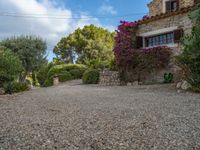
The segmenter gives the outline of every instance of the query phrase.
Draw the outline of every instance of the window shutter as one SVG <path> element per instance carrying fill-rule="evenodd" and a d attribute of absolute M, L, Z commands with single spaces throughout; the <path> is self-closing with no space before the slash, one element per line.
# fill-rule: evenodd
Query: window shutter
<path fill-rule="evenodd" d="M 139 36 L 137 36 L 136 39 L 136 48 L 142 48 L 143 46 L 143 37 Z"/>
<path fill-rule="evenodd" d="M 171 1 L 167 1 L 166 4 L 166 12 L 170 12 L 171 10 Z"/>
<path fill-rule="evenodd" d="M 181 38 L 183 37 L 184 33 L 183 29 L 178 29 L 174 31 L 174 41 L 175 43 L 179 43 Z"/>

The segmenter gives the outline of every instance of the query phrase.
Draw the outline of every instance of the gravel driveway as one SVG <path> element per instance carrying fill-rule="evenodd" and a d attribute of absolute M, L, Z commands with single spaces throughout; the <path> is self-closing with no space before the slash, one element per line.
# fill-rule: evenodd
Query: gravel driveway
<path fill-rule="evenodd" d="M 160 85 L 129 87 L 106 87 L 95 85 L 80 85 L 79 82 L 70 82 L 54 87 L 38 89 L 13 96 L 0 96 L 0 149 L 4 150 L 27 149 L 35 150 L 41 149 L 92 150 L 196 150 L 200 150 L 200 95 L 189 93 L 177 93 L 172 87 L 172 85 Z"/>

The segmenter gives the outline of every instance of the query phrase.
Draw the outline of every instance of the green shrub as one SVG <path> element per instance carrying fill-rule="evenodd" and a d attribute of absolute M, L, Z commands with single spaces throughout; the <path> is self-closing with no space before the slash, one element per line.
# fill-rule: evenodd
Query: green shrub
<path fill-rule="evenodd" d="M 74 79 L 81 79 L 83 75 L 84 71 L 83 71 L 79 69 L 73 69 L 69 71 L 73 78 Z"/>
<path fill-rule="evenodd" d="M 66 71 L 70 72 L 72 70 L 77 69 L 81 71 L 79 72 L 83 72 L 88 68 L 84 65 L 78 64 L 65 64 L 61 65 L 57 65 L 53 67 L 49 70 L 48 77 L 52 77 Z"/>
<path fill-rule="evenodd" d="M 42 67 L 37 74 L 37 78 L 40 85 L 45 87 L 52 86 L 53 84 L 53 78 L 54 76 L 58 76 L 60 82 L 64 82 L 69 80 L 81 78 L 83 74 L 87 68 L 85 65 L 77 64 L 68 64 L 56 65 L 50 64 L 46 66 L 44 66 Z"/>
<path fill-rule="evenodd" d="M 72 75 L 68 72 L 67 71 L 63 71 L 65 72 L 60 72 L 62 73 L 58 74 L 59 81 L 62 82 L 68 81 L 73 79 Z"/>
<path fill-rule="evenodd" d="M 40 85 L 41 86 L 45 86 L 46 83 L 44 83 L 48 81 L 46 81 L 48 78 L 48 74 L 49 70 L 53 67 L 53 64 L 50 63 L 50 64 L 43 65 L 37 73 L 37 79 Z"/>
<path fill-rule="evenodd" d="M 53 79 L 51 77 L 50 79 L 46 79 L 44 82 L 43 87 L 48 87 L 53 85 Z"/>
<path fill-rule="evenodd" d="M 87 71 L 83 74 L 82 80 L 84 84 L 98 84 L 99 80 L 99 75 L 100 77 L 99 71 L 96 69 L 92 69 Z"/>
<path fill-rule="evenodd" d="M 13 54 L 10 50 L 4 47 L 0 46 L 0 87 L 2 87 L 4 83 L 11 82 L 15 80 L 15 79 L 19 77 L 19 74 L 23 71 L 23 67 L 21 62 L 17 56 Z"/>
<path fill-rule="evenodd" d="M 118 71 L 118 66 L 117 68 L 116 60 L 114 58 L 112 61 L 111 59 L 110 66 L 110 70 L 113 71 Z"/>
<path fill-rule="evenodd" d="M 3 90 L 4 88 L 5 93 L 9 94 L 16 93 L 28 90 L 29 88 L 27 84 L 26 83 L 12 82 L 7 82 L 9 83 L 5 83 L 3 86 Z"/>
<path fill-rule="evenodd" d="M 87 66 L 90 66 L 88 67 L 94 69 L 98 69 L 102 70 L 107 68 L 108 70 L 110 68 L 111 62 L 109 61 L 105 61 L 104 59 L 104 61 L 96 59 L 95 60 L 91 60 L 86 62 Z"/>
<path fill-rule="evenodd" d="M 192 86 L 191 89 L 196 92 L 200 92 L 200 43 L 200 8 L 198 8 L 198 9 L 192 12 L 190 16 L 193 22 L 192 34 L 191 35 L 187 35 L 183 38 L 182 43 L 184 47 L 183 50 L 182 54 L 177 57 L 177 60 L 178 64 L 182 69 L 184 73 L 184 79 Z"/>

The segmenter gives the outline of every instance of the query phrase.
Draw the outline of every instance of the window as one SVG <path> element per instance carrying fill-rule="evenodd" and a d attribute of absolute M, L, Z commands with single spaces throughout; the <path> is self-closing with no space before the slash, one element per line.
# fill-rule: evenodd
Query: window
<path fill-rule="evenodd" d="M 167 33 L 159 35 L 149 37 L 145 38 L 145 41 L 146 45 L 144 46 L 149 47 L 157 46 L 159 45 L 170 44 L 174 43 L 174 32 L 169 32 L 171 33 Z"/>
<path fill-rule="evenodd" d="M 178 0 L 170 0 L 166 2 L 166 12 L 170 12 L 178 10 L 178 3 L 179 5 Z"/>

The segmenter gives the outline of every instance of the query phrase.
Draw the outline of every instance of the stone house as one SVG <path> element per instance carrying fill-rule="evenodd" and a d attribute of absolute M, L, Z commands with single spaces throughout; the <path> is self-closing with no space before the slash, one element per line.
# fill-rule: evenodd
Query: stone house
<path fill-rule="evenodd" d="M 200 0 L 153 0 L 148 4 L 149 10 L 149 16 L 145 17 L 141 20 L 137 21 L 138 25 L 137 38 L 137 48 L 149 48 L 157 46 L 167 46 L 171 48 L 173 52 L 173 55 L 178 55 L 181 51 L 181 46 L 180 41 L 181 37 L 185 34 L 190 34 L 192 27 L 192 23 L 188 15 L 192 11 L 196 4 L 200 3 Z M 154 72 L 148 76 L 144 74 L 141 80 L 143 84 L 163 82 L 164 77 L 164 73 L 172 73 L 174 77 L 174 81 L 177 82 L 181 79 L 181 69 L 176 66 L 174 61 L 174 57 L 172 57 L 172 60 L 167 68 L 164 69 L 157 72 Z M 119 76 L 114 73 L 110 72 L 101 73 L 100 84 L 107 85 L 119 85 L 119 80 L 115 77 Z"/>
<path fill-rule="evenodd" d="M 170 47 L 173 51 L 173 54 L 176 55 L 180 54 L 180 38 L 185 34 L 190 34 L 192 27 L 192 23 L 188 16 L 188 15 L 197 3 L 200 3 L 200 1 L 198 0 L 153 0 L 148 4 L 149 10 L 149 16 L 147 17 L 142 18 L 144 19 L 138 21 L 139 27 L 139 29 L 137 35 L 137 44 L 140 46 L 137 48 L 147 48 L 157 46 L 166 46 Z M 172 61 L 168 68 L 159 72 L 153 74 L 146 79 L 146 81 L 151 81 L 153 82 L 158 81 L 163 81 L 163 76 L 164 72 L 170 72 L 174 74 L 174 79 L 175 81 L 180 77 L 178 71 L 179 73 L 179 68 L 174 65 L 175 63 Z"/>

